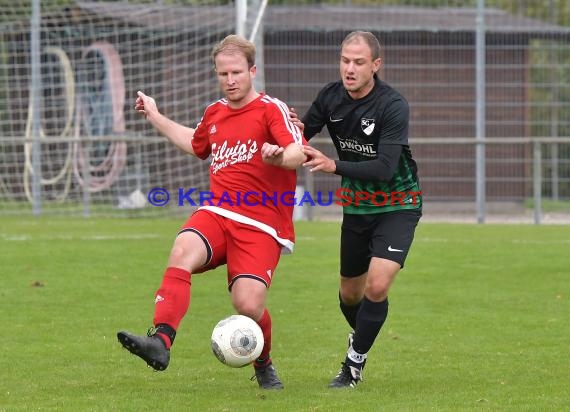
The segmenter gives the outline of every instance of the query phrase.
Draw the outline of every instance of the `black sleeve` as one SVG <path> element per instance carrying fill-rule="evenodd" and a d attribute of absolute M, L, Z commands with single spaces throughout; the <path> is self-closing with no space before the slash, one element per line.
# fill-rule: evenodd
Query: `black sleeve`
<path fill-rule="evenodd" d="M 378 149 L 378 155 L 377 159 L 358 162 L 335 160 L 336 168 L 335 174 L 348 177 L 350 178 L 388 182 L 392 179 L 398 165 L 403 146 L 396 144 L 379 144 Z"/>
<path fill-rule="evenodd" d="M 322 130 L 322 129 L 325 124 L 323 120 L 322 112 L 323 112 L 317 100 L 315 100 L 305 115 L 302 120 L 304 127 L 303 134 L 307 140 L 309 140 Z"/>
<path fill-rule="evenodd" d="M 382 118 L 382 128 L 379 143 L 384 144 L 393 144 L 408 145 L 409 108 L 408 103 L 402 97 L 394 100 L 387 106 Z"/>
<path fill-rule="evenodd" d="M 334 87 L 334 83 L 330 83 L 320 90 L 310 107 L 302 119 L 304 126 L 303 134 L 307 140 L 313 137 L 320 132 L 326 124 L 328 113 L 325 102 L 330 98 L 331 92 L 331 88 Z"/>

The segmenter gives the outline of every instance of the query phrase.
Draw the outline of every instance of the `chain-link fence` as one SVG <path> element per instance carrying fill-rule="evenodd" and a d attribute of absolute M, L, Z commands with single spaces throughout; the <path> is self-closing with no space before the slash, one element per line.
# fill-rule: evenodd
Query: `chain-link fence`
<path fill-rule="evenodd" d="M 138 216 L 183 212 L 180 207 L 151 207 L 146 195 L 157 186 L 175 194 L 178 189 L 208 189 L 208 163 L 184 156 L 158 135 L 132 109 L 137 89 L 155 97 L 162 112 L 178 122 L 194 127 L 206 105 L 219 97 L 209 54 L 214 43 L 239 28 L 237 4 L 248 4 L 243 29 L 246 36 L 259 23 L 259 60 L 263 89 L 304 113 L 320 88 L 338 78 L 339 45 L 346 34 L 353 30 L 370 30 L 378 36 L 383 46 L 382 78 L 408 98 L 411 110 L 410 138 L 419 169 L 425 201 L 425 216 L 474 220 L 477 212 L 477 146 L 484 145 L 484 211 L 488 220 L 570 221 L 570 14 L 564 1 L 488 1 L 482 15 L 475 1 L 389 1 L 273 2 L 265 7 L 265 2 L 181 1 L 78 2 L 57 0 L 39 2 L 39 13 L 33 14 L 35 2 L 3 2 L 0 14 L 0 214 L 42 214 Z M 338 177 L 318 173 L 309 180 L 301 170 L 299 184 L 315 191 L 331 191 L 338 187 Z M 484 29 L 483 95 L 480 88 L 477 33 Z M 341 208 L 332 206 L 301 214 L 318 218 L 339 217 Z M 334 156 L 325 131 L 315 144 Z M 481 95 L 485 114 L 481 124 Z"/>

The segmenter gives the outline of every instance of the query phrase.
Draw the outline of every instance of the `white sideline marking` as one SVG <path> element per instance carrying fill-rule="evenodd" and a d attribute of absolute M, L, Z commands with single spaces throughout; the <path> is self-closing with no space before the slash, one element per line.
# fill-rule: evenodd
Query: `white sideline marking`
<path fill-rule="evenodd" d="M 536 240 L 528 240 L 514 239 L 513 238 L 512 243 L 525 244 L 539 244 L 537 245 L 544 244 L 570 244 L 570 239 L 558 240 L 550 240 L 546 241 Z"/>
<path fill-rule="evenodd" d="M 112 240 L 130 240 L 153 239 L 160 238 L 161 236 L 155 234 L 111 235 L 87 235 L 83 236 L 63 235 L 40 235 L 36 236 L 22 235 L 7 235 L 3 234 L 1 236 L 1 240 L 18 242 L 20 241 L 43 240 L 70 240 L 68 241 L 87 240 L 103 241 Z"/>
<path fill-rule="evenodd" d="M 518 244 L 527 244 L 531 245 L 536 244 L 536 245 L 559 244 L 570 244 L 570 239 L 554 240 L 549 240 L 545 241 L 541 240 L 533 240 L 515 239 L 511 239 L 509 243 Z M 451 242 L 456 243 L 470 243 L 474 242 L 470 239 L 452 239 L 444 238 L 422 237 L 416 237 L 413 242 L 422 242 L 443 243 L 447 243 Z"/>
<path fill-rule="evenodd" d="M 444 243 L 448 243 L 452 241 L 455 243 L 459 242 L 462 243 L 471 243 L 471 239 L 453 239 L 443 238 L 423 237 L 415 237 L 414 242 L 423 242 Z"/>

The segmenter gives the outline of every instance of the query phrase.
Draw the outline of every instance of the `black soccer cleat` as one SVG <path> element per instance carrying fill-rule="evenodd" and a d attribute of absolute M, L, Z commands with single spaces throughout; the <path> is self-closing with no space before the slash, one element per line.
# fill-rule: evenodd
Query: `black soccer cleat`
<path fill-rule="evenodd" d="M 342 366 L 340 370 L 333 380 L 329 383 L 329 388 L 354 388 L 359 382 L 363 380 L 362 372 L 364 367 L 365 362 L 361 363 L 356 363 L 351 361 L 347 358 L 344 363 L 342 361 Z"/>
<path fill-rule="evenodd" d="M 170 351 L 166 347 L 164 342 L 160 337 L 155 335 L 143 336 L 136 336 L 124 331 L 122 331 L 117 333 L 117 337 L 122 346 L 130 352 L 144 360 L 150 368 L 151 367 L 157 371 L 162 371 L 167 368 L 170 360 Z"/>
<path fill-rule="evenodd" d="M 276 371 L 272 363 L 271 363 L 266 366 L 260 368 L 254 367 L 255 372 L 255 376 L 257 380 L 258 384 L 261 389 L 273 389 L 277 390 L 285 388 L 277 375 Z"/>

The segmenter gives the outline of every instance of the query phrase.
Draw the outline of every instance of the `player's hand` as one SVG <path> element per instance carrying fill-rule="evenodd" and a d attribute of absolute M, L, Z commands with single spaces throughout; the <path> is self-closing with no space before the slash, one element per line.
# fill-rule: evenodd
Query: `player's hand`
<path fill-rule="evenodd" d="M 289 109 L 289 117 L 292 123 L 299 128 L 302 133 L 304 130 L 304 125 L 299 118 L 294 108 L 292 107 L 290 108 Z"/>
<path fill-rule="evenodd" d="M 148 96 L 142 92 L 138 90 L 137 97 L 135 103 L 135 110 L 143 115 L 148 119 L 152 115 L 158 112 L 157 106 L 155 101 L 153 97 Z"/>
<path fill-rule="evenodd" d="M 302 148 L 303 153 L 308 157 L 307 161 L 303 163 L 303 167 L 309 167 L 311 172 L 320 171 L 328 173 L 334 173 L 336 170 L 336 164 L 334 160 L 329 158 L 324 154 L 318 150 L 313 147 L 305 144 Z"/>
<path fill-rule="evenodd" d="M 283 156 L 284 148 L 277 145 L 272 144 L 265 142 L 262 146 L 261 150 L 262 160 L 268 164 L 277 165 L 281 163 Z"/>

